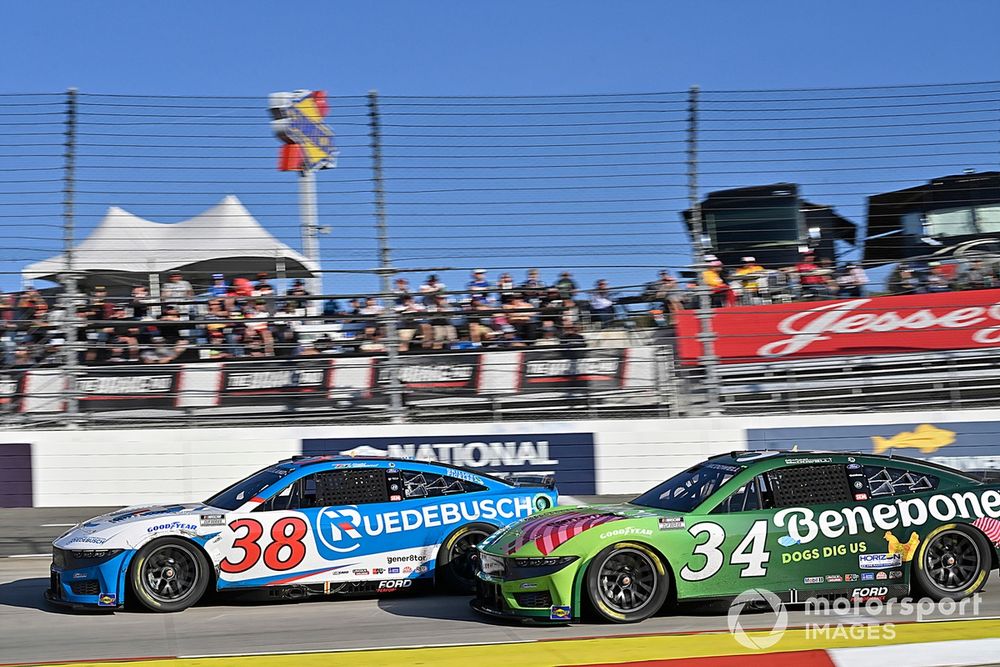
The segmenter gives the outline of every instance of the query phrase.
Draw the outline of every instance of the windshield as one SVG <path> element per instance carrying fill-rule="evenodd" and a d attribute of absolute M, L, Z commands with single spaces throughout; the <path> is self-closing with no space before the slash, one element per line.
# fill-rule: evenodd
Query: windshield
<path fill-rule="evenodd" d="M 237 509 L 264 489 L 281 479 L 284 471 L 278 472 L 273 467 L 260 471 L 238 482 L 205 501 L 205 504 L 227 510 L 233 510 Z"/>
<path fill-rule="evenodd" d="M 695 466 L 671 478 L 634 499 L 630 504 L 680 512 L 692 511 L 742 469 L 738 466 L 712 463 L 703 463 Z"/>

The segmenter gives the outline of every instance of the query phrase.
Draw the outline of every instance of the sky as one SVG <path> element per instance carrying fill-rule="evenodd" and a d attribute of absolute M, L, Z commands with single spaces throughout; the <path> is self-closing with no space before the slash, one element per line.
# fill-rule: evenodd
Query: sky
<path fill-rule="evenodd" d="M 337 168 L 319 174 L 320 221 L 332 231 L 322 237 L 324 269 L 368 269 L 376 263 L 364 94 L 376 88 L 384 101 L 389 234 L 399 265 L 412 268 L 456 267 L 443 273 L 447 283 L 462 283 L 470 266 L 483 265 L 495 274 L 508 266 L 519 280 L 528 266 L 541 266 L 544 279 L 554 280 L 560 267 L 574 270 L 583 285 L 605 275 L 620 286 L 652 280 L 657 266 L 681 267 L 691 260 L 678 216 L 685 203 L 683 140 L 685 93 L 692 84 L 706 90 L 705 137 L 757 122 L 759 142 L 723 145 L 743 160 L 766 145 L 768 114 L 787 113 L 789 94 L 725 92 L 764 89 L 896 86 L 1000 80 L 1000 3 L 990 0 L 943 3 L 920 0 L 815 2 L 663 1 L 615 3 L 591 1 L 413 2 L 75 2 L 9 4 L 0 33 L 0 94 L 57 93 L 73 86 L 82 92 L 79 215 L 80 235 L 93 228 L 110 204 L 163 223 L 187 219 L 233 192 L 273 234 L 297 248 L 295 176 L 274 171 L 278 145 L 267 126 L 266 94 L 278 90 L 323 89 L 330 93 L 340 158 Z M 826 199 L 853 220 L 863 217 L 864 195 L 919 183 L 966 168 L 997 168 L 1000 133 L 977 123 L 995 120 L 1000 84 L 969 89 L 967 125 L 985 132 L 960 151 L 923 151 L 920 164 L 885 160 L 850 180 L 828 162 L 789 167 L 795 151 L 763 153 L 765 162 L 715 174 L 708 153 L 701 191 L 785 180 L 803 183 L 807 197 Z M 0 139 L 0 196 L 7 235 L 26 237 L 0 254 L 0 288 L 17 288 L 19 268 L 60 250 L 60 116 L 9 117 Z M 585 120 L 578 133 L 621 130 L 599 141 L 602 153 L 628 154 L 627 158 L 597 158 L 546 140 Z M 375 289 L 369 274 L 330 273 L 324 291 L 340 293 Z M 532 107 L 497 106 L 520 96 L 590 95 L 629 94 L 614 98 L 537 98 L 540 116 L 522 115 Z M 799 115 L 813 140 L 826 138 L 808 118 L 824 107 L 804 91 Z M 130 109 L 158 114 L 157 124 L 114 126 Z M 55 113 L 60 97 L 28 97 L 24 108 Z M 592 115 L 572 116 L 560 101 L 606 100 L 608 104 L 575 107 Z M 758 105 L 730 123 L 726 105 Z M 530 190 L 554 182 L 573 184 L 574 190 Z M 887 132 L 889 120 L 872 121 L 876 134 Z M 36 142 L 38 150 L 18 152 L 17 145 Z M 657 164 L 638 175 L 629 165 Z M 626 130 L 651 143 L 627 142 Z M 657 130 L 660 144 L 638 130 Z M 450 99 L 456 96 L 492 96 L 485 100 Z M 487 181 L 495 191 L 470 189 Z"/>

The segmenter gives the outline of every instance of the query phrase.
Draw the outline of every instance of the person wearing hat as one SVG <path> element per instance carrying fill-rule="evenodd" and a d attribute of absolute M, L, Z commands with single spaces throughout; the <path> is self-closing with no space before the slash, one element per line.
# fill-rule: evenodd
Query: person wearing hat
<path fill-rule="evenodd" d="M 757 301 L 759 280 L 763 275 L 765 271 L 764 267 L 758 264 L 753 256 L 744 256 L 742 259 L 742 265 L 733 272 L 734 277 L 739 283 L 743 299 L 745 303 L 753 303 Z"/>
<path fill-rule="evenodd" d="M 486 269 L 475 269 L 472 274 L 472 279 L 468 282 L 467 287 L 468 291 L 473 294 L 480 293 L 487 293 L 491 287 L 489 282 L 486 278 Z"/>
<path fill-rule="evenodd" d="M 219 298 L 223 297 L 229 292 L 229 287 L 226 283 L 223 273 L 214 273 L 212 276 L 212 284 L 209 290 L 212 297 Z"/>

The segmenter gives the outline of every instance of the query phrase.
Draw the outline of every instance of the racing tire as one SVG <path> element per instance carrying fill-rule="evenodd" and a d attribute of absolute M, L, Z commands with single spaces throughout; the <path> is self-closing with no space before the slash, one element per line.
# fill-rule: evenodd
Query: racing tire
<path fill-rule="evenodd" d="M 932 531 L 921 544 L 914 559 L 912 577 L 917 590 L 935 601 L 945 599 L 961 599 L 973 594 L 984 585 L 989 575 L 992 564 L 991 546 L 984 535 L 975 529 L 962 524 L 947 524 Z"/>
<path fill-rule="evenodd" d="M 636 543 L 618 543 L 605 548 L 591 560 L 585 575 L 585 584 L 589 603 L 595 613 L 604 620 L 616 623 L 632 623 L 642 621 L 658 612 L 667 600 L 671 589 L 671 578 L 668 569 L 662 559 L 651 549 L 645 545 Z"/>
<path fill-rule="evenodd" d="M 128 580 L 136 601 L 143 607 L 154 612 L 173 612 L 180 611 L 196 603 L 206 592 L 211 576 L 209 562 L 198 546 L 188 540 L 175 537 L 164 537 L 150 542 L 143 546 L 133 559 L 129 571 Z"/>
<path fill-rule="evenodd" d="M 441 545 L 436 562 L 436 582 L 446 591 L 458 594 L 470 594 L 476 591 L 476 564 L 474 559 L 475 547 L 490 535 L 496 531 L 496 527 L 482 523 L 470 523 L 453 532 Z"/>

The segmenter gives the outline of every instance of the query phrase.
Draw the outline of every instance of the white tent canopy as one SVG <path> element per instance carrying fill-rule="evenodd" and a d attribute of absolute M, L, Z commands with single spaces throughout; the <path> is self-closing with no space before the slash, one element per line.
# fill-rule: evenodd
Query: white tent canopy
<path fill-rule="evenodd" d="M 136 283 L 145 283 L 151 274 L 164 275 L 177 269 L 193 282 L 208 284 L 211 273 L 224 273 L 227 279 L 238 276 L 251 277 L 262 271 L 273 275 L 283 270 L 284 277 L 303 278 L 318 276 L 318 265 L 275 238 L 263 228 L 235 196 L 229 195 L 215 206 L 188 220 L 176 223 L 159 223 L 143 219 L 117 207 L 111 207 L 95 230 L 75 247 L 73 268 L 84 284 L 104 284 L 112 291 L 120 291 Z M 41 280 L 58 281 L 58 276 L 66 270 L 64 254 L 26 266 L 21 274 L 25 281 Z"/>

